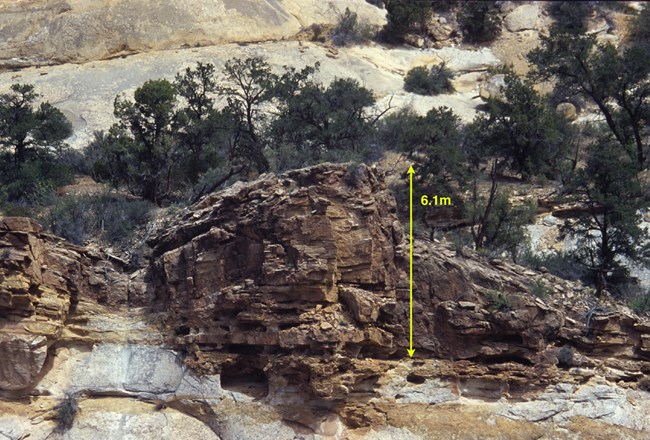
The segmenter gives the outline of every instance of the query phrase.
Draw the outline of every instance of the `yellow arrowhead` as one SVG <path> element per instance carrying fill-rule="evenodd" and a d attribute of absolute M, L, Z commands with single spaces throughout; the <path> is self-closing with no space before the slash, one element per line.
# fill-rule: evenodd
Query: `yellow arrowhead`
<path fill-rule="evenodd" d="M 416 349 L 408 349 L 407 351 L 409 355 L 409 357 L 411 357 L 412 358 L 414 354 L 415 350 Z"/>
<path fill-rule="evenodd" d="M 407 172 L 409 174 L 415 174 L 415 172 L 412 166 L 410 166 Z"/>

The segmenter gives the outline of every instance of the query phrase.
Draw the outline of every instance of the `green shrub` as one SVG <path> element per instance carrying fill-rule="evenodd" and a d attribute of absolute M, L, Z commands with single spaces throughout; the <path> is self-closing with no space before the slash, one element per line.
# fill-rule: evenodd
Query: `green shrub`
<path fill-rule="evenodd" d="M 73 183 L 74 179 L 74 173 L 71 167 L 59 161 L 54 157 L 46 157 L 33 160 L 27 160 L 14 169 L 8 169 L 0 168 L 0 184 L 8 202 L 16 202 L 22 205 L 32 205 L 42 206 L 51 202 L 57 187 Z"/>
<path fill-rule="evenodd" d="M 330 34 L 330 38 L 335 46 L 348 46 L 362 43 L 373 38 L 375 32 L 374 31 L 372 26 L 368 24 L 360 22 L 357 14 L 346 7 L 344 13 L 340 14 L 336 25 Z"/>
<path fill-rule="evenodd" d="M 530 287 L 531 293 L 542 300 L 546 300 L 552 292 L 550 288 L 541 280 L 536 280 Z"/>
<path fill-rule="evenodd" d="M 520 255 L 518 263 L 536 270 L 548 270 L 548 272 L 561 278 L 569 280 L 579 280 L 584 278 L 589 274 L 583 265 L 581 265 L 575 257 L 569 254 L 559 252 L 538 254 L 527 250 Z"/>
<path fill-rule="evenodd" d="M 443 64 L 429 68 L 422 66 L 415 67 L 408 71 L 404 81 L 404 88 L 406 91 L 422 95 L 436 95 L 444 92 L 448 92 L 452 91 L 451 79 L 453 78 L 453 73 Z"/>
<path fill-rule="evenodd" d="M 431 2 L 420 2 L 408 0 L 386 0 L 385 5 L 387 13 L 387 23 L 382 32 L 383 39 L 392 43 L 400 43 L 404 41 L 404 37 L 408 34 L 415 34 L 424 35 L 428 24 L 432 16 Z"/>
<path fill-rule="evenodd" d="M 457 15 L 457 19 L 465 40 L 472 43 L 482 43 L 492 41 L 501 34 L 501 20 L 498 9 L 494 1 L 466 1 Z"/>
<path fill-rule="evenodd" d="M 549 15 L 555 20 L 555 29 L 559 31 L 579 35 L 587 31 L 586 21 L 593 11 L 594 6 L 593 2 L 558 1 L 556 2 L 550 2 L 548 8 Z"/>
<path fill-rule="evenodd" d="M 490 291 L 485 292 L 484 295 L 487 301 L 487 309 L 492 312 L 502 312 L 511 310 L 515 304 L 514 298 L 510 295 L 506 293 L 503 293 L 492 290 L 488 290 Z"/>
<path fill-rule="evenodd" d="M 84 244 L 91 236 L 95 236 L 107 242 L 114 244 L 126 243 L 137 229 L 148 222 L 153 205 L 149 202 L 129 199 L 121 195 L 106 194 L 98 196 L 68 196 L 60 198 L 45 216 L 40 219 L 44 226 L 56 235 L 60 236 L 73 243 L 80 245 Z"/>
<path fill-rule="evenodd" d="M 639 294 L 630 299 L 628 302 L 629 307 L 636 313 L 640 315 L 650 312 L 650 292 L 648 292 L 643 294 Z"/>

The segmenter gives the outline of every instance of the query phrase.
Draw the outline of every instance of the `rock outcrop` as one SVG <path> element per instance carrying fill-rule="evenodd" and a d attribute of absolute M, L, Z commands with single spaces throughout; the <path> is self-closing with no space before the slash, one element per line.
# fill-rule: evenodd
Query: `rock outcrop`
<path fill-rule="evenodd" d="M 94 1 L 90 3 L 82 0 L 30 0 L 14 2 L 5 2 L 0 5 L 0 36 L 3 40 L 0 50 L 0 67 L 19 67 L 99 60 L 148 51 L 176 49 L 239 42 L 257 42 L 290 38 L 313 23 L 334 24 L 342 12 L 333 5 L 315 1 L 275 0 L 188 0 L 181 3 L 169 0 L 153 2 L 140 0 Z M 361 0 L 351 0 L 348 6 L 359 14 L 362 20 L 377 25 L 383 25 L 385 12 Z"/>
<path fill-rule="evenodd" d="M 56 405 L 65 393 L 75 396 L 82 411 L 66 434 L 73 439 L 113 432 L 152 438 L 171 434 L 161 429 L 158 411 L 170 413 L 171 428 L 188 425 L 184 438 L 294 438 L 445 438 L 460 430 L 477 438 L 534 438 L 551 431 L 555 439 L 600 432 L 622 432 L 625 438 L 644 438 L 650 430 L 646 415 L 650 405 L 643 383 L 650 370 L 650 326 L 613 303 L 596 307 L 592 293 L 583 286 L 498 260 L 461 255 L 438 244 L 417 240 L 414 251 L 414 359 L 408 359 L 408 246 L 395 204 L 378 169 L 325 164 L 276 176 L 270 174 L 211 195 L 179 215 L 150 238 L 151 255 L 146 266 L 131 274 L 111 256 L 78 248 L 46 234 L 31 220 L 7 218 L 0 223 L 2 352 L 0 371 L 0 432 L 15 439 L 29 431 L 29 419 L 36 419 L 33 438 L 44 438 L 61 427 Z M 532 285 L 545 286 L 546 300 L 531 295 Z M 19 399 L 30 395 L 31 403 Z"/>

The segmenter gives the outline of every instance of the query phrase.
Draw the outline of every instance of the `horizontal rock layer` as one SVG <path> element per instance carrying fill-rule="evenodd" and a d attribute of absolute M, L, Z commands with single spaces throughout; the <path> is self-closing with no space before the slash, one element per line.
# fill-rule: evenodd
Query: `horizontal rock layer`
<path fill-rule="evenodd" d="M 83 397 L 82 408 L 94 408 L 102 418 L 115 418 L 115 406 L 96 404 L 94 396 L 133 399 L 187 414 L 205 423 L 219 438 L 239 438 L 231 429 L 243 423 L 229 405 L 260 405 L 273 412 L 270 423 L 298 423 L 319 435 L 388 424 L 398 429 L 408 429 L 399 420 L 411 420 L 400 408 L 408 404 L 418 413 L 433 405 L 459 405 L 468 399 L 496 403 L 488 410 L 501 426 L 531 427 L 542 422 L 568 430 L 580 417 L 626 428 L 631 438 L 641 438 L 647 427 L 641 415 L 646 407 L 623 403 L 644 398 L 644 391 L 635 391 L 650 371 L 650 326 L 614 304 L 596 306 L 591 292 L 580 285 L 498 260 L 461 255 L 438 244 L 416 240 L 414 251 L 414 359 L 408 359 L 408 244 L 381 173 L 372 167 L 325 164 L 276 176 L 266 175 L 207 197 L 152 235 L 150 258 L 145 267 L 130 274 L 115 257 L 73 246 L 40 231 L 40 227 L 28 219 L 6 218 L 0 222 L 0 317 L 2 321 L 0 385 L 6 400 L 29 393 L 42 399 L 68 392 Z M 80 418 L 76 428 L 79 436 L 104 429 L 108 424 Z M 550 296 L 544 302 L 530 293 L 533 283 L 544 285 Z M 134 404 L 124 420 L 131 424 L 142 407 Z M 22 418 L 0 421 L 0 425 L 20 427 Z M 228 405 L 228 415 L 216 416 Z M 564 294 L 574 297 L 567 305 Z"/>

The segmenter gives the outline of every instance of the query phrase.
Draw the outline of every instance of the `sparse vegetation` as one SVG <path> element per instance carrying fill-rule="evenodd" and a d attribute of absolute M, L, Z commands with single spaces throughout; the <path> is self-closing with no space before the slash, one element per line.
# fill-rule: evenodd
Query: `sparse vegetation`
<path fill-rule="evenodd" d="M 588 274 L 586 270 L 573 255 L 559 252 L 533 253 L 528 249 L 520 254 L 518 262 L 523 265 L 538 270 L 543 270 L 562 278 L 569 280 L 580 280 Z"/>
<path fill-rule="evenodd" d="M 512 295 L 505 293 L 499 292 L 494 290 L 490 290 L 484 293 L 487 303 L 487 307 L 489 311 L 494 312 L 503 312 L 511 310 L 515 304 L 515 300 Z"/>
<path fill-rule="evenodd" d="M 348 46 L 362 43 L 371 40 L 376 33 L 372 25 L 361 22 L 357 14 L 346 7 L 345 11 L 340 14 L 336 25 L 329 36 L 334 45 L 339 46 Z"/>
<path fill-rule="evenodd" d="M 54 417 L 56 424 L 55 432 L 63 434 L 69 431 L 72 427 L 76 416 L 79 410 L 78 404 L 75 395 L 66 393 L 60 403 L 57 404 L 54 409 L 55 412 Z"/>
<path fill-rule="evenodd" d="M 121 195 L 106 194 L 98 196 L 67 196 L 57 199 L 53 206 L 39 220 L 55 234 L 60 236 L 75 244 L 82 245 L 92 236 L 105 242 L 115 244 L 126 244 L 136 229 L 146 224 L 150 218 L 150 212 L 153 206 L 150 202 L 130 199 Z"/>
<path fill-rule="evenodd" d="M 645 233 L 639 226 L 641 220 L 640 209 L 648 205 L 643 198 L 643 190 L 637 174 L 637 165 L 633 159 L 623 152 L 612 141 L 604 140 L 591 149 L 586 166 L 578 170 L 567 189 L 571 198 L 585 207 L 587 215 L 579 217 L 572 229 L 579 234 L 576 256 L 592 274 L 600 296 L 609 283 L 619 283 L 627 279 L 629 269 L 620 262 L 621 257 L 647 264 L 650 248 L 643 240 Z"/>
<path fill-rule="evenodd" d="M 628 304 L 631 309 L 636 313 L 640 315 L 647 314 L 650 310 L 650 291 L 645 293 L 639 293 L 628 300 Z"/>
<path fill-rule="evenodd" d="M 542 300 L 547 300 L 550 295 L 552 291 L 543 281 L 539 279 L 532 283 L 530 287 L 531 293 Z"/>

